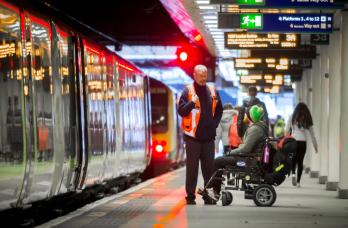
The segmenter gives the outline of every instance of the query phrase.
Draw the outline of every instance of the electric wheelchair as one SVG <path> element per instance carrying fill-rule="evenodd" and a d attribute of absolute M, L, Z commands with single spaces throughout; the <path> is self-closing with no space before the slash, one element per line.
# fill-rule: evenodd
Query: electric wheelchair
<path fill-rule="evenodd" d="M 278 186 L 285 180 L 286 176 L 290 174 L 292 158 L 296 150 L 297 145 L 295 140 L 292 138 L 288 138 L 283 142 L 282 147 L 278 149 L 274 144 L 279 140 L 270 138 L 266 138 L 264 148 L 262 154 L 242 154 L 235 156 L 236 160 L 236 164 L 217 170 L 212 176 L 204 188 L 198 191 L 198 193 L 207 198 L 207 186 L 210 186 L 212 181 L 218 178 L 221 178 L 222 183 L 220 197 L 223 207 L 231 204 L 233 200 L 233 196 L 230 190 L 239 190 L 245 192 L 245 199 L 252 199 L 257 206 L 269 207 L 273 205 L 276 200 L 277 196 L 276 192 L 273 186 Z M 218 177 L 217 173 L 223 173 L 221 177 Z"/>

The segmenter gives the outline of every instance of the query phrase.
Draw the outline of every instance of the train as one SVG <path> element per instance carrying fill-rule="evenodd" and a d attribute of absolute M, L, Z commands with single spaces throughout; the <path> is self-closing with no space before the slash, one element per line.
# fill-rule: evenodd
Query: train
<path fill-rule="evenodd" d="M 27 6 L 26 2 L 20 1 L 13 2 L 0 0 L 0 126 L 0 212 L 26 207 L 76 193 L 83 192 L 96 186 L 104 190 L 106 183 L 111 187 L 121 187 L 138 180 L 139 175 L 148 169 L 154 175 L 160 166 L 168 169 L 184 162 L 185 158 L 182 137 L 179 127 L 181 121 L 175 111 L 177 95 L 162 83 L 151 79 L 133 64 L 93 41 L 73 26 L 61 20 L 56 15 L 47 15 Z M 55 207 L 64 201 L 57 200 L 49 207 Z"/>
<path fill-rule="evenodd" d="M 177 89 L 160 81 L 153 78 L 149 78 L 150 88 L 151 114 L 152 152 L 150 163 L 144 172 L 144 178 L 156 176 L 174 168 L 184 165 L 186 158 L 183 138 L 183 134 L 181 130 L 181 118 L 177 113 L 178 100 L 181 93 L 177 91 Z"/>

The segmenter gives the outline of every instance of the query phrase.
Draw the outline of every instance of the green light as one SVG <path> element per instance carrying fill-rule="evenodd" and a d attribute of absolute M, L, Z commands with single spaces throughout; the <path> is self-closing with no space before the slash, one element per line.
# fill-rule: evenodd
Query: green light
<path fill-rule="evenodd" d="M 261 14 L 240 14 L 240 28 L 245 29 L 262 29 L 263 27 L 263 15 Z"/>
<path fill-rule="evenodd" d="M 263 5 L 265 4 L 265 0 L 237 0 L 237 4 L 240 5 Z"/>

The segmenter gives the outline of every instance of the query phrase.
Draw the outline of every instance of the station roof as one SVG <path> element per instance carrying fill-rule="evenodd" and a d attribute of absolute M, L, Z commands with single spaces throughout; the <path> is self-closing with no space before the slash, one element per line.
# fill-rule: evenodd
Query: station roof
<path fill-rule="evenodd" d="M 54 8 L 62 13 L 72 17 L 81 22 L 125 44 L 134 45 L 174 45 L 180 43 L 184 43 L 188 41 L 184 34 L 180 30 L 164 8 L 159 0 L 139 0 L 115 1 L 101 0 L 95 1 L 73 0 L 32 0 L 37 3 L 40 2 L 50 7 Z"/>

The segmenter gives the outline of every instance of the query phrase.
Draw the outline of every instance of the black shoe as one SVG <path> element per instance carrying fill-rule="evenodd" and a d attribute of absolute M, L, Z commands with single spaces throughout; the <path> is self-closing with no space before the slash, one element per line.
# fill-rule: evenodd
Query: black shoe
<path fill-rule="evenodd" d="M 196 205 L 196 201 L 193 199 L 186 199 L 186 204 L 189 205 Z"/>

